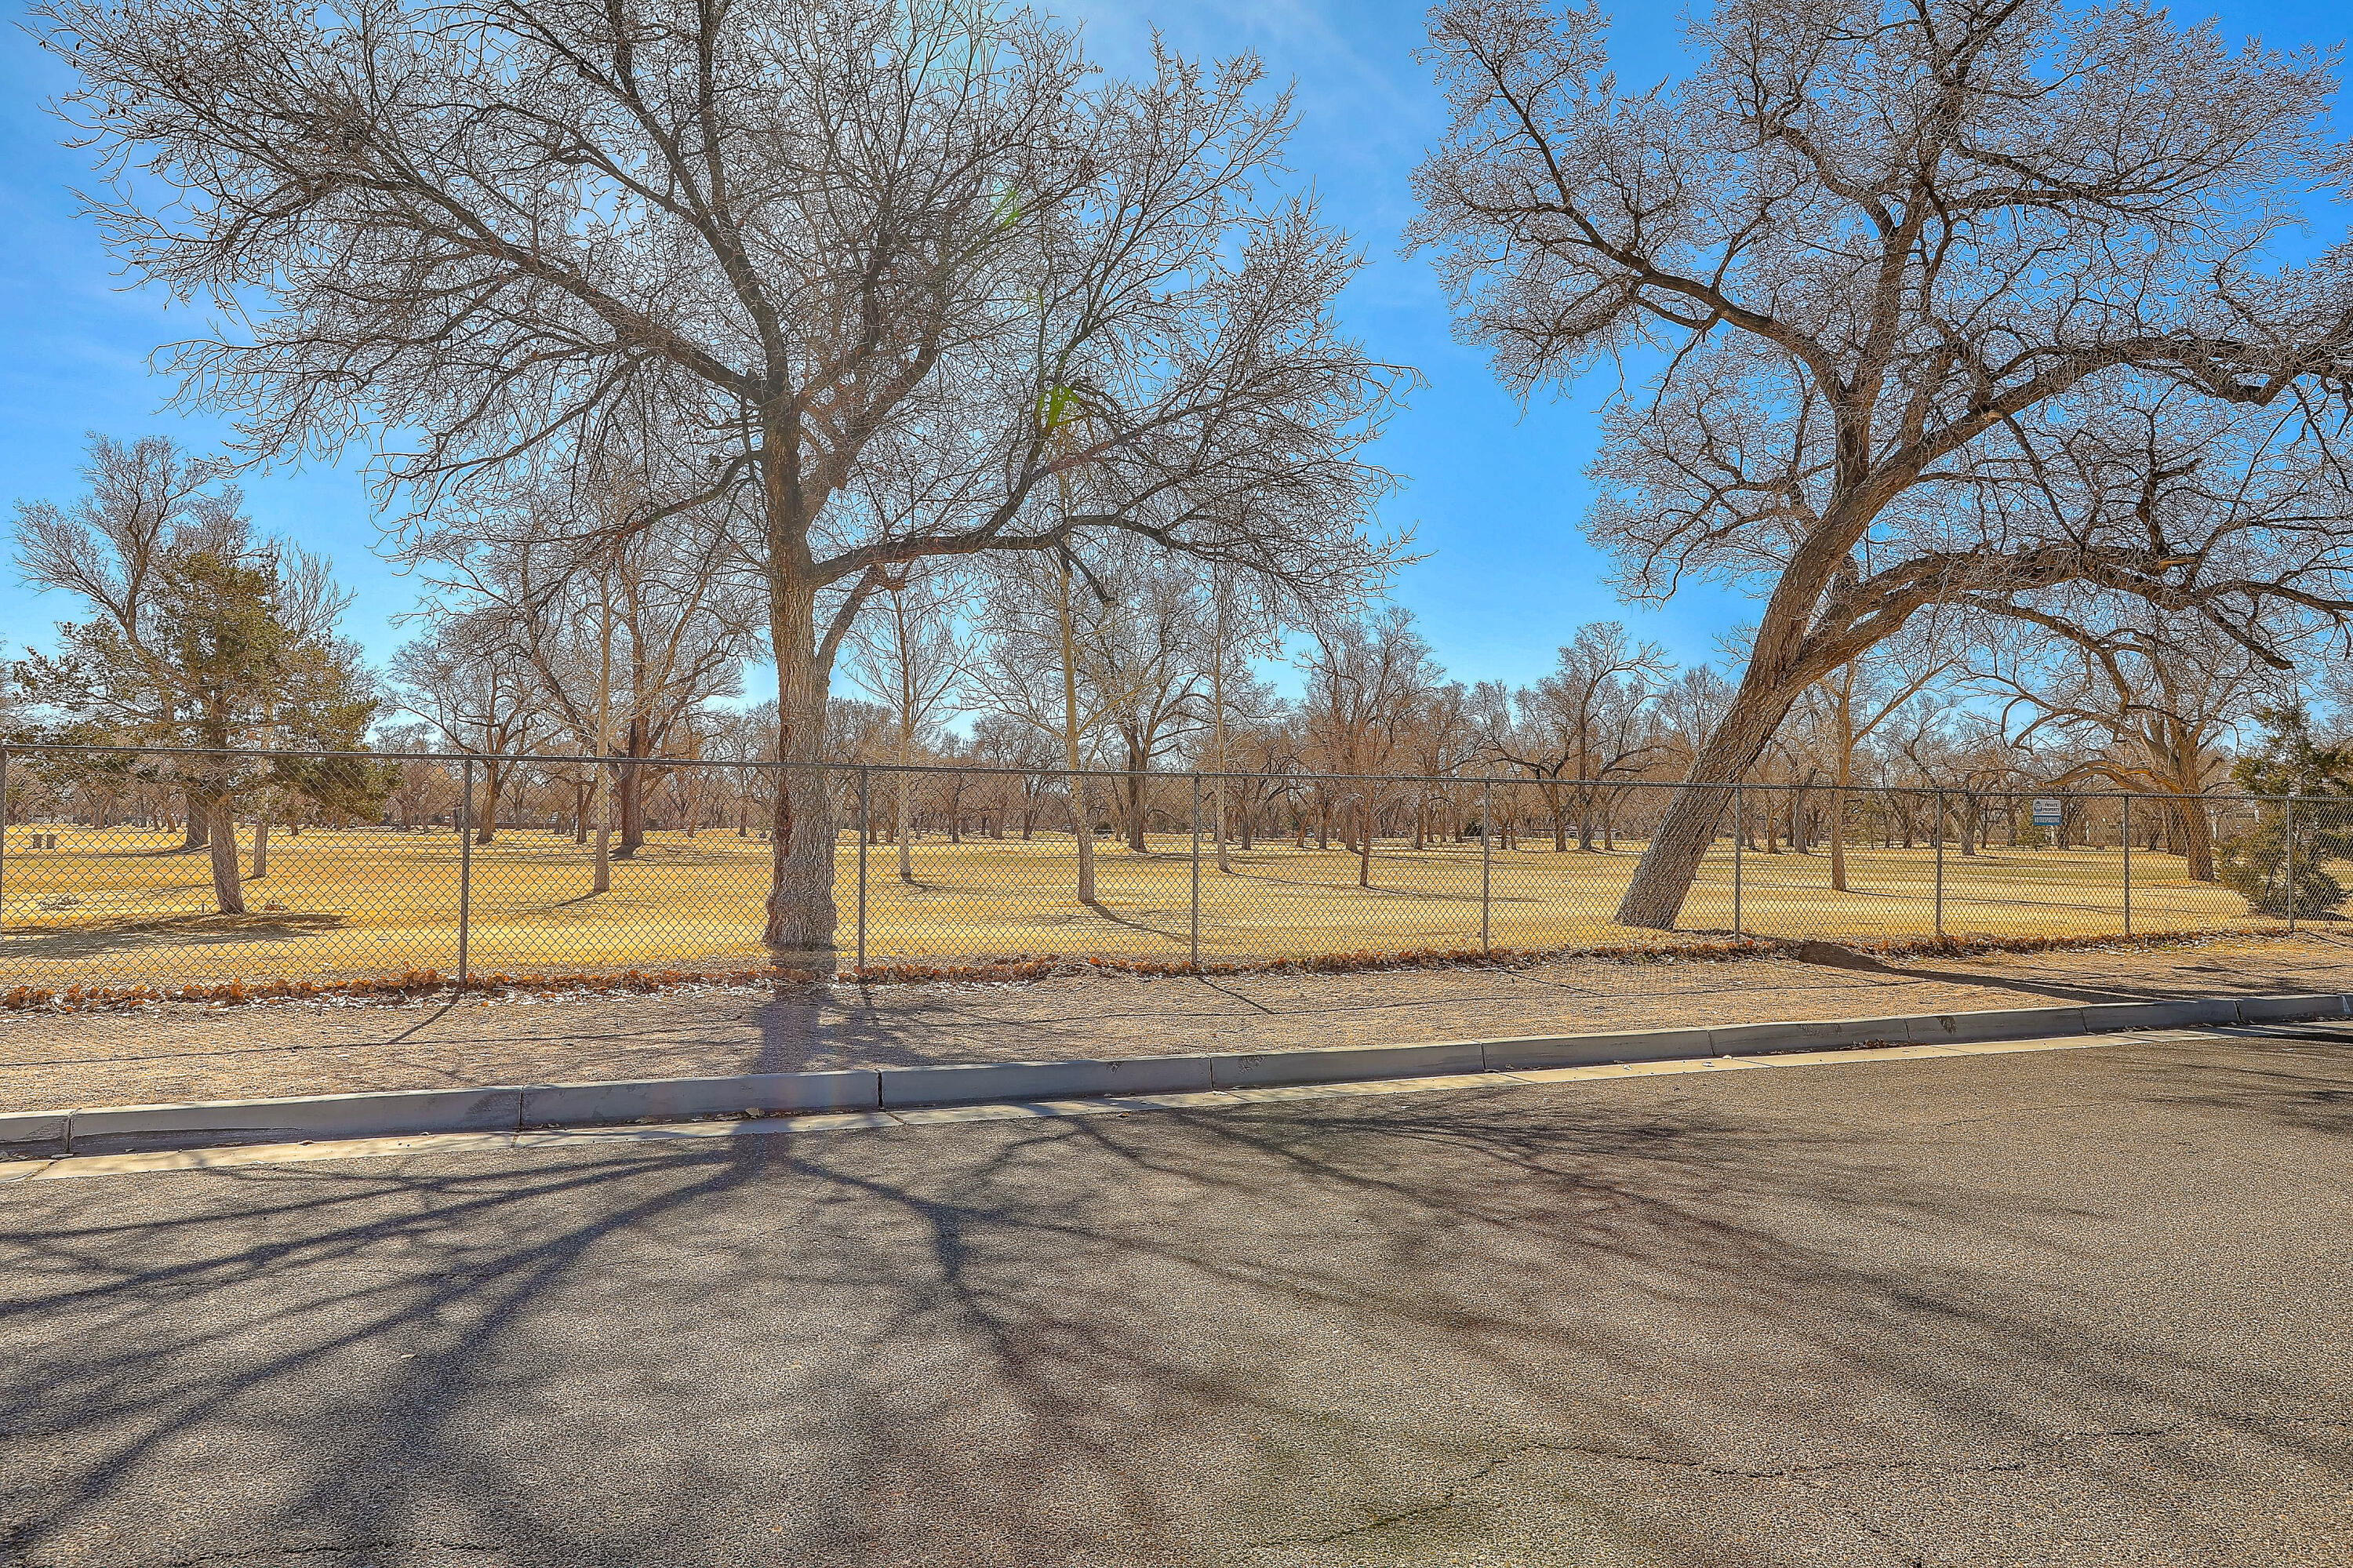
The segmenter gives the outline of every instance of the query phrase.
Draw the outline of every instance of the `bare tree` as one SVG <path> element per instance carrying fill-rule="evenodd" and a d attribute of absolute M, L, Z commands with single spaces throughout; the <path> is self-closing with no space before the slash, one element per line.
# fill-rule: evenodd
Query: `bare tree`
<path fill-rule="evenodd" d="M 967 651 L 956 620 L 961 590 L 954 577 L 935 569 L 902 572 L 881 586 L 849 633 L 849 680 L 888 712 L 895 741 L 895 838 L 898 874 L 902 882 L 912 883 L 912 805 L 916 785 L 912 770 L 923 753 L 941 738 L 941 727 L 965 673 Z"/>
<path fill-rule="evenodd" d="M 1953 669 L 1957 662 L 1942 628 L 1933 620 L 1915 622 L 1906 631 L 1849 660 L 1801 694 L 1798 707 L 1828 754 L 1832 804 L 1830 839 L 1831 885 L 1835 891 L 1849 891 L 1847 831 L 1858 749 L 1908 711 L 1915 699 Z"/>
<path fill-rule="evenodd" d="M 1489 688 L 1482 717 L 1482 739 L 1490 755 L 1532 777 L 1552 812 L 1555 852 L 1566 852 L 1568 803 L 1577 805 L 1579 851 L 1591 852 L 1598 784 L 1635 766 L 1651 749 L 1651 736 L 1633 721 L 1654 699 L 1672 667 L 1658 643 L 1632 641 L 1621 622 L 1587 623 L 1557 652 L 1555 670 L 1504 704 L 1500 686 Z"/>
<path fill-rule="evenodd" d="M 2214 880 L 2214 842 L 2207 810 L 2195 798 L 2228 781 L 2232 736 L 2258 709 L 2292 700 L 2297 684 L 2294 675 L 2193 618 L 2141 614 L 2119 625 L 2114 613 L 2085 621 L 2055 606 L 2013 623 L 2013 634 L 1991 640 L 1972 666 L 1975 683 L 2002 701 L 2004 716 L 2023 715 L 2010 738 L 2021 746 L 2050 731 L 2072 738 L 2085 754 L 2052 782 L 2091 778 L 2120 789 L 2159 796 L 2142 825 L 2163 828 L 2168 848 L 2183 856 L 2192 880 Z M 2287 643 L 2284 627 L 2274 632 L 2274 647 Z"/>
<path fill-rule="evenodd" d="M 1109 613 L 1108 599 L 1096 581 L 1082 579 L 1071 552 L 1003 557 L 987 579 L 979 628 L 983 647 L 971 671 L 974 694 L 982 705 L 1052 737 L 1061 754 L 1075 853 L 1075 895 L 1083 904 L 1094 902 L 1093 811 L 1086 769 L 1100 728 L 1118 694 L 1103 686 L 1103 672 L 1085 655 L 1103 637 L 1082 635 L 1092 620 Z"/>
<path fill-rule="evenodd" d="M 758 652 L 759 603 L 741 570 L 716 506 L 672 508 L 644 465 L 610 463 L 581 489 L 554 480 L 489 498 L 459 525 L 422 542 L 420 555 L 447 610 L 495 631 L 534 681 L 530 705 L 565 731 L 584 752 L 610 759 L 598 777 L 596 891 L 608 890 L 607 839 L 617 829 L 617 858 L 630 858 L 643 846 L 646 794 L 661 781 L 660 758 L 683 752 L 693 719 L 708 703 L 737 694 L 744 660 Z M 659 524 L 599 526 L 579 521 L 584 512 L 601 518 L 642 520 L 659 514 Z"/>
<path fill-rule="evenodd" d="M 1808 6 L 1729 0 L 1693 28 L 1699 66 L 1683 83 L 1622 94 L 1607 74 L 1601 14 L 1525 0 L 1454 0 L 1433 12 L 1431 52 L 1454 109 L 1452 129 L 1419 171 L 1415 242 L 1435 249 L 1464 334 L 1493 348 L 1499 374 L 1524 394 L 1611 355 L 1649 397 L 1610 415 L 1590 534 L 1617 556 L 1629 591 L 1657 599 L 1694 576 L 1753 585 L 1767 599 L 1750 661 L 1724 717 L 1693 760 L 1694 779 L 1728 782 L 1743 776 L 1799 695 L 1930 606 L 1965 592 L 2001 599 L 2080 580 L 2213 619 L 2259 641 L 2264 609 L 2286 590 L 2335 599 L 2340 532 L 2274 533 L 2281 558 L 2220 568 L 2195 540 L 2153 539 L 2129 517 L 2031 504 L 2052 446 L 2089 411 L 2138 386 L 2255 408 L 2341 395 L 2353 366 L 2353 300 L 2342 249 L 2303 272 L 2259 274 L 2264 241 L 2295 217 L 2273 193 L 2329 178 L 2320 122 L 2333 81 L 2323 56 L 2228 49 L 2211 26 L 2184 31 L 2137 7 L 2065 9 L 1993 0 L 1885 0 Z M 1728 791 L 1692 789 L 1668 810 L 1620 906 L 1619 919 L 1638 927 L 1672 925 Z"/>
<path fill-rule="evenodd" d="M 1114 787 L 1132 853 L 1145 853 L 1150 769 L 1155 762 L 1207 726 L 1202 695 L 1216 662 L 1208 644 L 1216 621 L 1201 576 L 1187 564 L 1124 545 L 1099 555 L 1095 573 L 1103 598 L 1079 624 L 1080 658 L 1103 702 L 1103 722 L 1122 777 Z"/>
<path fill-rule="evenodd" d="M 1258 717 L 1272 694 L 1250 673 L 1250 660 L 1279 652 L 1283 616 L 1280 585 L 1268 583 L 1252 573 L 1211 567 L 1208 581 L 1207 665 L 1209 719 L 1205 766 L 1216 778 L 1211 792 L 1213 841 L 1217 870 L 1231 874 L 1228 813 L 1233 791 L 1225 775 L 1233 770 L 1229 747 L 1229 721 L 1239 715 Z"/>
<path fill-rule="evenodd" d="M 1358 856 L 1359 886 L 1371 886 L 1371 853 L 1379 814 L 1393 788 L 1388 779 L 1407 743 L 1418 708 L 1443 678 L 1426 641 L 1412 629 L 1410 613 L 1397 606 L 1368 618 L 1353 618 L 1319 627 L 1301 661 L 1307 685 L 1300 712 L 1318 761 L 1336 778 L 1331 780 Z"/>
<path fill-rule="evenodd" d="M 483 757 L 483 808 L 476 825 L 475 842 L 487 845 L 495 840 L 499 800 L 508 779 L 509 758 L 528 749 L 545 723 L 534 671 L 509 637 L 510 627 L 501 616 L 444 607 L 430 616 L 427 631 L 396 650 L 389 671 L 393 703 L 430 726 L 442 744 Z"/>
<path fill-rule="evenodd" d="M 109 171 L 142 171 L 97 207 L 118 255 L 179 297 L 267 301 L 175 356 L 190 397 L 239 409 L 253 453 L 337 446 L 357 429 L 418 433 L 415 450 L 384 452 L 385 481 L 424 503 L 526 460 L 592 464 L 617 410 L 654 404 L 697 438 L 702 494 L 730 501 L 765 589 L 786 762 L 816 764 L 833 656 L 876 574 L 928 556 L 1057 546 L 1082 527 L 1134 528 L 1169 546 L 1313 579 L 1361 565 L 1363 504 L 1386 477 L 1356 461 L 1395 378 L 1338 332 L 1328 307 L 1358 260 L 1304 203 L 1260 196 L 1287 132 L 1287 101 L 1258 99 L 1253 61 L 1212 73 L 1165 55 L 1141 82 L 1091 73 L 1070 35 L 1036 16 L 941 0 L 650 0 L 638 6 L 482 0 L 425 8 L 234 0 L 48 0 L 35 26 L 82 81 L 63 108 Z M 829 955 L 834 935 L 831 793 L 816 768 L 791 769 L 778 801 L 766 941 L 778 954 Z M 855 480 L 874 451 L 929 467 L 932 505 L 918 528 L 894 533 L 857 503 Z M 1086 471 L 1083 511 L 1058 505 L 1057 472 Z M 1057 439 L 1068 403 L 1097 415 L 1080 441 Z"/>

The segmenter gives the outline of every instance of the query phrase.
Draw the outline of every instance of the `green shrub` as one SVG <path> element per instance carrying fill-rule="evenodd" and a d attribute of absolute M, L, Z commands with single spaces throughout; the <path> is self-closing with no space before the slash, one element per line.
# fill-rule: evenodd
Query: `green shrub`
<path fill-rule="evenodd" d="M 2218 846 L 2217 880 L 2247 901 L 2251 913 L 2307 919 L 2337 914 L 2348 891 L 2323 868 L 2328 861 L 2353 859 L 2353 751 L 2343 746 L 2322 746 L 2313 737 L 2306 712 L 2299 702 L 2256 714 L 2267 731 L 2262 749 L 2240 759 L 2232 771 L 2234 782 L 2246 793 L 2275 799 L 2262 807 L 2254 826 L 2225 838 Z M 2293 796 L 2297 803 L 2294 813 L 2279 797 Z"/>

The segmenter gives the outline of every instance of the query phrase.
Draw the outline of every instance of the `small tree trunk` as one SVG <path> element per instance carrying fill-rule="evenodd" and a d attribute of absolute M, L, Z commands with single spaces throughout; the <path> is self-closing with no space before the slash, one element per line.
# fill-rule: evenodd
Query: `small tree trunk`
<path fill-rule="evenodd" d="M 474 840 L 476 845 L 489 845 L 495 841 L 496 820 L 500 789 L 499 770 L 495 763 L 486 762 L 484 767 L 483 810 L 478 820 Z"/>
<path fill-rule="evenodd" d="M 1848 892 L 1847 866 L 1845 849 L 1846 827 L 1846 800 L 1843 786 L 1833 792 L 1830 821 L 1829 842 L 1831 863 L 1831 884 L 1834 891 Z"/>
<path fill-rule="evenodd" d="M 1070 779 L 1070 797 L 1077 858 L 1077 896 L 1082 903 L 1094 904 L 1097 898 L 1089 780 L 1084 774 L 1074 770 Z"/>
<path fill-rule="evenodd" d="M 610 891 L 611 863 L 611 843 L 615 814 L 614 768 L 608 761 L 599 761 L 597 779 L 598 807 L 596 816 L 592 889 L 596 895 Z"/>
<path fill-rule="evenodd" d="M 632 858 L 644 842 L 646 830 L 641 776 L 642 769 L 633 765 L 617 768 L 617 789 L 620 842 L 616 853 L 616 858 Z M 636 725 L 632 723 L 633 740 Z"/>
<path fill-rule="evenodd" d="M 893 827 L 896 848 L 897 874 L 902 883 L 912 884 L 912 821 L 911 775 L 903 770 L 897 774 Z M 902 743 L 902 767 L 908 755 L 907 748 Z"/>
<path fill-rule="evenodd" d="M 247 912 L 241 886 L 240 867 L 229 799 L 225 794 L 212 800 L 204 810 L 217 910 L 224 915 L 241 915 Z"/>
<path fill-rule="evenodd" d="M 268 864 L 269 838 L 272 813 L 271 804 L 266 799 L 255 818 L 250 879 L 257 881 L 266 879 L 269 874 Z"/>

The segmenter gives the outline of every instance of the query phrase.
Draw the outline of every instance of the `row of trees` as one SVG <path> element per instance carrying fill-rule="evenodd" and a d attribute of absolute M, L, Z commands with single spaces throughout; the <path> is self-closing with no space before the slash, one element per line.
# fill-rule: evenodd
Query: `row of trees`
<path fill-rule="evenodd" d="M 1322 632 L 1301 716 L 1335 766 L 1377 771 L 1419 745 L 1389 719 L 1408 630 L 1352 616 L 1396 557 L 1368 518 L 1390 481 L 1366 450 L 1410 379 L 1341 331 L 1335 304 L 1357 253 L 1279 179 L 1291 106 L 1246 58 L 1212 70 L 1163 53 L 1138 79 L 1094 72 L 1071 33 L 1036 15 L 932 0 L 777 0 L 593 7 L 471 0 L 427 10 L 241 0 L 47 0 L 31 25 L 81 82 L 62 109 L 113 182 L 97 216 L 132 273 L 224 308 L 172 357 L 191 401 L 233 411 L 254 460 L 370 440 L 406 555 L 477 596 L 443 630 L 488 605 L 512 672 L 596 742 L 649 747 L 664 640 L 611 631 L 627 561 L 703 562 L 774 665 L 781 757 L 820 759 L 838 657 L 866 649 L 955 565 L 987 583 L 990 644 L 1056 644 L 1061 685 L 1035 699 L 1073 768 L 1082 732 L 1118 731 L 1123 758 L 1151 757 L 1152 715 L 1091 706 L 1076 675 L 1092 609 L 1153 602 L 1124 585 L 1181 575 L 1244 646 L 1256 606 Z M 1867 662 L 1906 639 L 2040 629 L 2018 661 L 2080 660 L 2086 699 L 2053 733 L 2097 731 L 2117 689 L 2224 643 L 2274 672 L 2348 616 L 2352 507 L 2334 442 L 2353 378 L 2353 255 L 2278 265 L 2302 193 L 2334 188 L 2343 166 L 2324 132 L 2332 58 L 2245 48 L 2133 7 L 2021 6 L 2000 0 L 1724 1 L 1696 22 L 1685 76 L 1634 92 L 1610 76 L 1600 12 L 1531 0 L 1449 0 L 1431 13 L 1430 56 L 1454 122 L 1417 173 L 1412 244 L 1436 259 L 1461 330 L 1522 395 L 1567 385 L 1607 359 L 1617 377 L 1587 531 L 1638 599 L 1711 578 L 1755 592 L 1763 608 L 1687 775 L 1729 781 L 1771 768 L 1791 712 L 1813 704 L 1850 736 Z M 768 941 L 784 957 L 830 948 L 834 801 L 810 768 L 775 800 Z M 1619 913 L 1629 925 L 1671 926 L 1727 800 L 1684 790 L 1659 823 Z M 2105 768 L 2206 768 L 2161 716 L 2126 700 Z"/>
<path fill-rule="evenodd" d="M 1543 677 L 1525 686 L 1450 681 L 1401 608 L 1308 621 L 1264 579 L 1117 540 L 1110 549 L 907 568 L 877 587 L 845 636 L 842 673 L 860 697 L 831 699 L 821 753 L 827 760 L 1016 769 L 1018 782 L 889 776 L 876 835 L 892 841 L 906 878 L 919 817 L 958 835 L 968 820 L 997 834 L 1056 816 L 1080 835 L 1082 895 L 1092 897 L 1093 827 L 1108 819 L 1144 853 L 1158 769 L 1241 776 L 1211 783 L 1208 825 L 1221 870 L 1231 841 L 1274 828 L 1343 842 L 1368 884 L 1377 837 L 1548 828 L 1555 850 L 1615 848 L 1629 785 L 1686 779 L 1737 694 L 1710 664 L 1682 670 L 1615 621 L 1579 628 Z M 773 778 L 691 766 L 780 758 L 776 707 L 737 703 L 744 662 L 763 651 L 753 596 L 712 535 L 676 525 L 606 553 L 592 571 L 554 569 L 527 533 L 489 550 L 477 534 L 444 556 L 418 630 L 379 680 L 332 631 L 344 600 L 320 559 L 252 534 L 221 471 L 153 440 L 131 447 L 95 440 L 83 497 L 20 508 L 16 546 L 28 581 L 75 593 L 92 613 L 13 666 L 12 694 L 50 715 L 49 738 L 160 747 L 353 749 L 445 750 L 480 756 L 479 794 L 464 814 L 485 844 L 510 813 L 596 835 L 596 887 L 643 844 L 650 810 L 688 828 L 772 821 Z M 1988 793 L 2095 784 L 2165 796 L 2194 796 L 2225 779 L 2238 726 L 2295 692 L 2266 659 L 2187 616 L 2091 635 L 2061 617 L 1927 620 L 1803 692 L 1743 780 L 1787 787 L 1744 831 L 1770 852 L 1827 842 L 1833 886 L 1846 887 L 1845 832 L 1823 827 L 1818 800 L 1868 785 Z M 342 762 L 170 763 L 134 780 L 127 760 L 77 765 L 77 798 L 102 822 L 135 783 L 142 820 L 159 818 L 152 788 L 169 773 L 191 848 L 211 848 L 224 908 L 237 908 L 235 810 L 255 822 L 255 875 L 265 873 L 269 822 L 384 814 L 406 825 L 457 810 L 448 769 Z M 2208 813 L 2170 800 L 2146 815 L 2201 880 L 2216 874 Z M 1489 824 L 1461 790 L 1415 781 L 1477 774 L 1525 779 Z M 1289 632 L 1303 691 L 1285 704 L 1260 673 Z M 1972 810 L 1956 823 L 1965 855 L 1982 832 Z"/>

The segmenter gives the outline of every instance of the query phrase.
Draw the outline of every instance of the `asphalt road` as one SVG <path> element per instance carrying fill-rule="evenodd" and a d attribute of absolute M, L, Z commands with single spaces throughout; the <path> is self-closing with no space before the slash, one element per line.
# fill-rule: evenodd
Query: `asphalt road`
<path fill-rule="evenodd" d="M 0 1563 L 35 1564 L 492 1568 L 528 1564 L 1241 1564 L 2353 1563 L 2353 1035 L 2286 1032 L 2269 1038 L 1331 1099 L 1227 1109 L 297 1164 L 15 1184 L 0 1192 Z"/>

